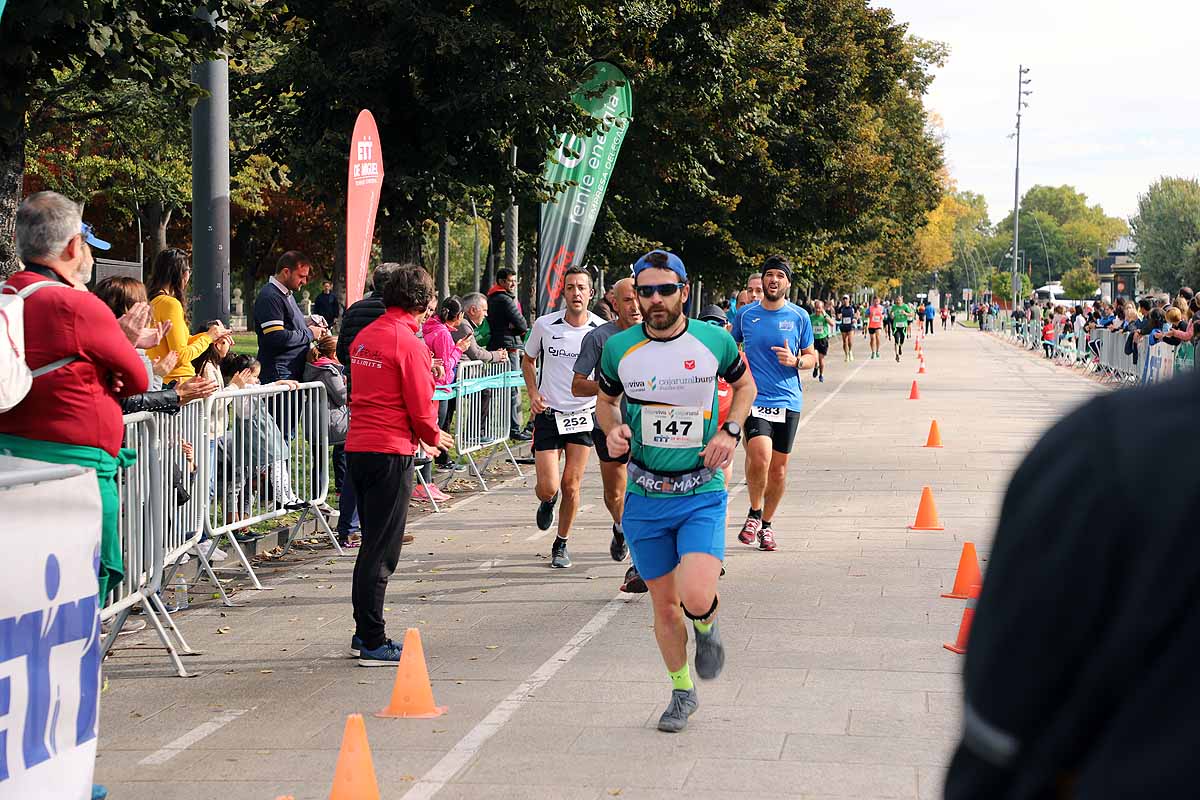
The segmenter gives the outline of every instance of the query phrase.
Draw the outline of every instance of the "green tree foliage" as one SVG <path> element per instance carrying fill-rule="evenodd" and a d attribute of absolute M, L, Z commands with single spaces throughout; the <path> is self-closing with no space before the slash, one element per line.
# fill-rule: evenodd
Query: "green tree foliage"
<path fill-rule="evenodd" d="M 1044 272 L 1047 255 L 1054 276 L 1059 276 L 1066 270 L 1104 254 L 1118 238 L 1129 233 L 1129 226 L 1124 220 L 1106 215 L 1099 205 L 1089 205 L 1086 195 L 1067 185 L 1056 187 L 1038 185 L 1030 188 L 1023 197 L 1021 207 L 1020 246 L 1036 275 L 1040 269 Z M 1006 236 L 1011 244 L 1013 225 L 1011 212 L 997 225 L 997 235 Z M 1042 228 L 1039 236 L 1038 223 Z M 1046 240 L 1043 248 L 1042 235 Z"/>
<path fill-rule="evenodd" d="M 1150 186 L 1146 192 L 1139 196 L 1137 213 L 1132 221 L 1133 233 L 1137 246 L 1138 260 L 1143 270 L 1143 281 L 1149 285 L 1172 291 L 1185 284 L 1193 286 L 1200 284 L 1200 181 L 1193 178 L 1163 177 Z"/>
<path fill-rule="evenodd" d="M 1089 300 L 1094 297 L 1099 287 L 1099 280 L 1095 269 L 1088 265 L 1077 265 L 1063 274 L 1061 281 L 1067 298 L 1078 300 Z"/>
<path fill-rule="evenodd" d="M 221 26 L 196 17 L 196 3 L 177 0 L 65 0 L 48 3 L 37 0 L 10 0 L 0 23 L 0 165 L 0 274 L 13 270 L 17 264 L 12 247 L 13 226 L 24 179 L 27 126 L 29 115 L 56 116 L 59 97 L 73 89 L 88 89 L 101 94 L 116 81 L 128 80 L 162 89 L 188 90 L 191 85 L 188 73 L 179 71 L 175 65 L 253 46 L 264 26 L 270 26 L 271 6 L 258 0 L 211 0 L 206 4 Z M 83 119 L 60 114 L 59 121 L 76 125 L 90 123 L 112 109 L 100 108 Z M 75 76 L 72 83 L 63 83 L 68 76 Z"/>
<path fill-rule="evenodd" d="M 288 103 L 272 147 L 305 187 L 334 202 L 343 190 L 346 142 L 359 108 L 370 108 L 380 124 L 386 175 L 379 225 L 386 251 L 395 256 L 420 257 L 423 224 L 442 215 L 462 216 L 468 195 L 502 209 L 511 190 L 521 203 L 526 230 L 537 220 L 532 207 L 556 191 L 541 180 L 542 161 L 562 131 L 586 132 L 593 125 L 569 99 L 592 59 L 609 59 L 623 67 L 635 86 L 634 118 L 589 253 L 589 261 L 604 266 L 626 265 L 646 247 L 660 243 L 704 259 L 696 262 L 709 285 L 735 283 L 767 253 L 779 250 L 794 257 L 807 281 L 827 284 L 878 266 L 889 249 L 880 240 L 908 240 L 940 199 L 941 147 L 929 130 L 921 99 L 944 52 L 937 46 L 911 39 L 888 11 L 854 0 L 681 4 L 657 0 L 619 5 L 601 2 L 421 2 L 386 0 L 369 5 L 303 0 L 289 4 L 297 42 L 262 81 L 259 108 L 278 116 L 278 97 Z M 521 157 L 515 170 L 507 165 L 512 144 Z"/>

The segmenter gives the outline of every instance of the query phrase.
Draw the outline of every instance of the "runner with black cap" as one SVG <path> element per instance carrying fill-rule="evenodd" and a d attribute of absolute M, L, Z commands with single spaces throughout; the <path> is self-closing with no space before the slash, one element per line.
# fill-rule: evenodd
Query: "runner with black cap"
<path fill-rule="evenodd" d="M 837 311 L 837 320 L 841 337 L 845 362 L 850 362 L 854 361 L 853 352 L 853 333 L 855 322 L 859 316 L 858 310 L 852 302 L 849 295 L 845 294 Z"/>
<path fill-rule="evenodd" d="M 741 344 L 759 391 L 746 424 L 746 476 L 750 505 L 749 513 L 738 538 L 743 544 L 757 544 L 760 550 L 773 551 L 777 546 L 771 524 L 786 487 L 786 469 L 801 415 L 802 393 L 799 374 L 818 363 L 809 313 L 787 300 L 791 275 L 791 265 L 781 256 L 771 256 L 763 263 L 764 299 L 735 320 L 731 335 Z"/>
<path fill-rule="evenodd" d="M 630 452 L 629 479 L 623 522 L 635 564 L 648 585 L 654 610 L 655 636 L 673 685 L 671 701 L 657 724 L 661 731 L 680 732 L 699 705 L 688 665 L 686 617 L 692 621 L 696 638 L 695 670 L 701 679 L 714 679 L 723 669 L 724 655 L 716 618 L 719 601 L 717 587 L 724 552 L 727 494 L 722 467 L 731 460 L 755 393 L 755 384 L 731 336 L 718 326 L 687 318 L 682 312 L 689 293 L 686 269 L 678 257 L 658 249 L 640 258 L 633 270 L 644 324 L 617 333 L 604 346 L 599 372 L 598 424 L 606 431 L 608 452 L 616 457 Z M 728 421 L 718 426 L 717 377 L 728 380 L 734 392 Z"/>

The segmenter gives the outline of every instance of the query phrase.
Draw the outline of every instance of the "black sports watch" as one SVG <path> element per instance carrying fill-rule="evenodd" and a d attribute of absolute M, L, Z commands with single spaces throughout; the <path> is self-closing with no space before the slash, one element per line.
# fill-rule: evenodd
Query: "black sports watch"
<path fill-rule="evenodd" d="M 733 421 L 726 421 L 721 427 L 720 429 L 728 434 L 740 442 L 742 435 L 742 426 Z"/>

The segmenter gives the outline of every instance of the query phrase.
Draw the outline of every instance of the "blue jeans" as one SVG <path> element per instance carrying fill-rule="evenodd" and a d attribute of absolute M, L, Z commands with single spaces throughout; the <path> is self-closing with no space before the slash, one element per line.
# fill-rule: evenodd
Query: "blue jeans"
<path fill-rule="evenodd" d="M 343 476 L 339 505 L 339 519 L 337 529 L 338 536 L 343 539 L 350 534 L 360 532 L 360 523 L 357 505 L 357 498 L 351 476 L 348 469 Z M 344 460 L 346 455 L 343 449 L 339 448 L 335 452 L 340 459 Z"/>

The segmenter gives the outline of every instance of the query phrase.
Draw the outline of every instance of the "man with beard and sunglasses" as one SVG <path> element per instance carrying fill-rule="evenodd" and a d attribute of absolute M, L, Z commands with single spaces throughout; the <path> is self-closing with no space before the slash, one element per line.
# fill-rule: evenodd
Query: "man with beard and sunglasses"
<path fill-rule="evenodd" d="M 746 424 L 746 476 L 750 506 L 747 518 L 738 537 L 741 542 L 769 552 L 778 549 L 771 524 L 786 487 L 787 467 L 801 414 L 802 396 L 799 373 L 815 366 L 817 357 L 810 317 L 804 309 L 788 301 L 792 268 L 784 257 L 773 254 L 763 263 L 764 299 L 735 320 L 732 332 L 733 338 L 742 345 L 758 388 L 758 395 Z"/>
<path fill-rule="evenodd" d="M 623 525 L 635 565 L 648 586 L 654 610 L 655 636 L 673 686 L 671 700 L 658 723 L 659 731 L 681 732 L 699 703 L 688 665 L 686 617 L 692 621 L 696 638 L 695 670 L 702 680 L 718 677 L 725 661 L 716 618 L 719 601 L 717 586 L 724 551 L 727 492 L 722 468 L 731 461 L 756 390 L 754 382 L 730 334 L 716 326 L 687 318 L 682 312 L 689 293 L 685 264 L 676 256 L 657 249 L 637 260 L 633 271 L 644 324 L 617 333 L 605 344 L 598 373 L 599 395 L 597 414 L 611 456 L 630 455 Z M 734 393 L 727 422 L 718 425 L 717 378 L 727 379 Z"/>
<path fill-rule="evenodd" d="M 633 278 L 625 278 L 616 282 L 610 293 L 617 318 L 593 330 L 585 336 L 581 344 L 579 357 L 575 361 L 571 392 L 577 397 L 596 397 L 598 393 L 598 381 L 593 376 L 599 364 L 604 345 L 615 334 L 641 324 L 642 318 Z M 597 427 L 592 430 L 592 439 L 600 464 L 604 501 L 613 521 L 610 555 L 614 561 L 621 562 L 629 554 L 622 524 L 627 476 L 626 469 L 628 454 L 619 457 L 608 454 L 605 434 Z M 647 589 L 635 566 L 630 565 L 619 590 L 630 593 L 645 593 Z"/>
<path fill-rule="evenodd" d="M 576 397 L 572 392 L 574 365 L 580 354 L 582 341 L 587 334 L 605 324 L 605 320 L 587 310 L 593 293 L 590 274 L 583 267 L 571 267 L 563 276 L 564 310 L 551 312 L 536 319 L 524 347 L 522 366 L 533 422 L 533 443 L 536 477 L 535 493 L 540 502 L 536 515 L 538 530 L 548 530 L 554 519 L 554 510 L 561 494 L 562 503 L 559 515 L 557 536 L 552 546 L 550 567 L 569 568 L 572 564 L 567 547 L 570 530 L 579 506 L 580 485 L 593 442 L 595 400 L 589 397 Z M 559 469 L 560 451 L 565 451 L 565 463 L 560 477 Z M 541 368 L 534 372 L 539 359 Z"/>

